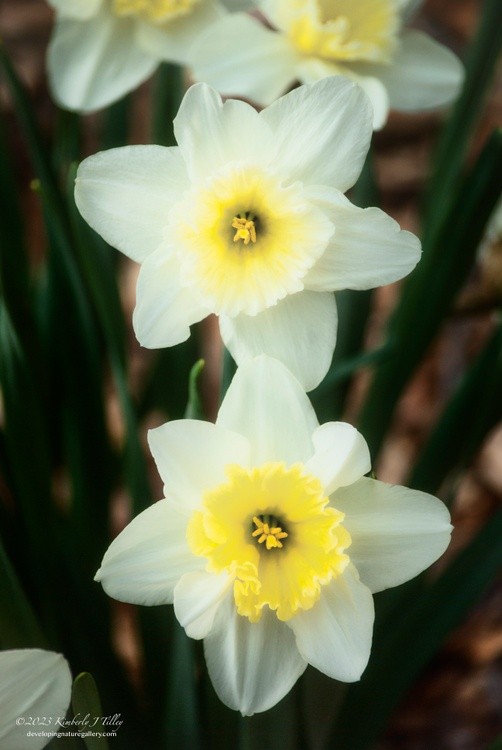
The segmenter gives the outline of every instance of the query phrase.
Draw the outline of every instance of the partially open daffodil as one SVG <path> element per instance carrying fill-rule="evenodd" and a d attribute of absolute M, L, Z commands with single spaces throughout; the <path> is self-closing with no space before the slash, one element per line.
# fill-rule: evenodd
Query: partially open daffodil
<path fill-rule="evenodd" d="M 176 616 L 190 638 L 203 639 L 209 675 L 222 702 L 246 715 L 269 709 L 288 692 L 309 663 L 328 676 L 347 682 L 359 680 L 370 655 L 373 621 L 373 593 L 401 583 L 418 574 L 439 557 L 448 545 L 451 529 L 447 508 L 433 496 L 364 477 L 371 467 L 368 449 L 363 437 L 349 424 L 337 422 L 319 426 L 310 402 L 296 379 L 278 362 L 263 355 L 239 368 L 222 404 L 216 424 L 191 420 L 173 421 L 149 432 L 149 443 L 165 486 L 165 497 L 140 514 L 112 541 L 96 576 L 110 596 L 122 601 L 152 606 L 173 602 Z"/>

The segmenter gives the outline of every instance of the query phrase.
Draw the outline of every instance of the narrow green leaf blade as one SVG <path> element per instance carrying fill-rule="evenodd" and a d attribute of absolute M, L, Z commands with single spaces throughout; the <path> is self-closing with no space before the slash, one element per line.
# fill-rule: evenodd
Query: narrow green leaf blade
<path fill-rule="evenodd" d="M 107 738 L 99 735 L 114 730 L 103 723 L 104 716 L 99 695 L 95 681 L 90 673 L 81 673 L 75 678 L 72 689 L 72 701 L 73 720 L 81 733 L 83 741 L 87 750 L 108 750 L 109 746 Z"/>

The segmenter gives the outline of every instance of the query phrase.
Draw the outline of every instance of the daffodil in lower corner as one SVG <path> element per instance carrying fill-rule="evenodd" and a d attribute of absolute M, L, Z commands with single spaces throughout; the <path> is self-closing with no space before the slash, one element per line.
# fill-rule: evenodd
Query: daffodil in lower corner
<path fill-rule="evenodd" d="M 203 640 L 209 675 L 222 702 L 246 715 L 270 709 L 289 691 L 309 663 L 328 676 L 347 682 L 359 680 L 370 657 L 374 613 L 372 594 L 412 578 L 436 560 L 448 546 L 451 530 L 449 512 L 441 502 L 430 495 L 364 477 L 370 468 L 370 456 L 364 439 L 351 425 L 339 422 L 318 425 L 312 406 L 299 383 L 281 363 L 263 355 L 239 368 L 222 404 L 216 424 L 190 420 L 173 421 L 149 432 L 150 446 L 165 486 L 165 496 L 134 519 L 109 546 L 96 577 L 108 594 L 119 600 L 148 606 L 174 602 L 175 615 L 190 637 Z"/>
<path fill-rule="evenodd" d="M 142 265 L 137 286 L 137 303 L 133 320 L 137 338 L 145 347 L 158 348 L 176 344 L 189 337 L 189 326 L 214 312 L 219 316 L 222 338 L 238 364 L 262 352 L 281 360 L 309 390 L 317 386 L 329 369 L 336 340 L 337 316 L 333 290 L 366 289 L 399 280 L 413 269 L 420 257 L 420 242 L 378 208 L 359 209 L 342 194 L 353 185 L 360 174 L 372 135 L 371 104 L 361 88 L 341 78 L 332 78 L 295 90 L 261 112 L 240 101 L 225 101 L 204 83 L 188 90 L 174 124 L 178 147 L 134 146 L 115 149 L 86 158 L 79 167 L 74 194 L 82 216 L 105 240 Z"/>
<path fill-rule="evenodd" d="M 148 78 L 163 60 L 185 64 L 192 45 L 209 26 L 233 10 L 243 10 L 254 4 L 252 0 L 163 0 L 47 0 L 56 12 L 56 23 L 49 47 L 47 60 L 50 88 L 55 99 L 63 108 L 85 112 L 101 109 L 133 90 Z"/>
<path fill-rule="evenodd" d="M 62 655 L 54 652 L 38 649 L 17 649 L 0 651 L 0 747 L 4 750 L 38 750 L 49 744 L 52 735 L 57 733 L 57 718 L 64 720 L 71 696 L 72 679 L 68 664 Z M 37 724 L 33 726 L 33 717 L 36 717 Z M 41 717 L 45 717 L 45 726 Z"/>
<path fill-rule="evenodd" d="M 463 79 L 463 67 L 452 52 L 423 32 L 405 28 L 406 21 L 420 3 L 415 0 L 283 0 L 264 0 L 259 6 L 269 24 L 265 25 L 258 19 L 245 14 L 238 14 L 218 21 L 200 37 L 191 52 L 190 60 L 196 80 L 207 82 L 225 95 L 242 96 L 263 105 L 271 103 L 295 82 L 308 83 L 333 75 L 344 75 L 357 82 L 370 97 L 374 110 L 374 126 L 377 130 L 385 124 L 390 108 L 403 111 L 418 111 L 446 105 L 456 98 Z"/>

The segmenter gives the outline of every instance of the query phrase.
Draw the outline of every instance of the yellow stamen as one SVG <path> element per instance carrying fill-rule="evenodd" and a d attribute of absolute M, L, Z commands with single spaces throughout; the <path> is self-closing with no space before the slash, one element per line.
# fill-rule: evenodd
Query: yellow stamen
<path fill-rule="evenodd" d="M 287 532 L 284 532 L 280 526 L 274 527 L 269 526 L 269 524 L 260 520 L 256 515 L 253 519 L 253 523 L 257 526 L 256 530 L 252 532 L 252 537 L 258 537 L 258 543 L 266 542 L 266 548 L 269 550 L 273 548 L 282 548 L 283 544 L 280 540 L 288 536 Z"/>
<path fill-rule="evenodd" d="M 231 227 L 237 230 L 232 241 L 236 242 L 243 239 L 244 245 L 248 245 L 250 242 L 256 243 L 257 239 L 255 224 L 253 220 L 236 216 L 233 220 Z"/>

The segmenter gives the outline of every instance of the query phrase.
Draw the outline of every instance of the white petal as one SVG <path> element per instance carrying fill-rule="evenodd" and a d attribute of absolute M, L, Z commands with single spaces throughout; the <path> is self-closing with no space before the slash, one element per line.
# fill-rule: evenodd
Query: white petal
<path fill-rule="evenodd" d="M 304 58 L 296 65 L 297 78 L 303 83 L 310 84 L 330 76 L 340 75 L 345 76 L 360 86 L 369 98 L 373 109 L 373 130 L 379 130 L 384 126 L 387 120 L 389 109 L 389 97 L 386 89 L 382 82 L 376 77 L 356 74 L 349 66 L 329 62 L 316 57 Z"/>
<path fill-rule="evenodd" d="M 343 574 L 321 589 L 320 599 L 312 609 L 300 612 L 287 622 L 295 634 L 298 648 L 303 657 L 314 667 L 328 676 L 343 682 L 353 682 L 359 680 L 367 664 L 370 655 L 374 614 L 373 600 L 369 589 L 361 583 L 353 566 L 349 565 Z"/>
<path fill-rule="evenodd" d="M 283 461 L 287 464 L 306 462 L 313 452 L 312 434 L 319 425 L 314 410 L 301 385 L 281 363 L 262 354 L 239 367 L 226 394 L 218 414 L 217 424 L 246 436 L 251 446 L 251 464 L 257 466 L 270 461 Z"/>
<path fill-rule="evenodd" d="M 183 576 L 178 583 L 174 591 L 174 603 L 175 615 L 189 637 L 199 640 L 206 637 L 212 628 L 218 608 L 232 585 L 233 579 L 226 572 L 217 575 L 203 571 L 194 571 Z"/>
<path fill-rule="evenodd" d="M 306 391 L 312 390 L 322 381 L 330 366 L 336 341 L 337 319 L 336 304 L 333 294 L 303 291 L 286 298 L 255 316 L 240 315 L 235 318 L 220 317 L 220 331 L 225 344 L 238 364 L 242 364 L 254 356 L 264 353 L 280 360 L 300 382 Z"/>
<path fill-rule="evenodd" d="M 367 289 L 390 283 L 402 278 L 412 270 L 420 259 L 421 250 L 420 242 L 416 236 L 406 230 L 401 230 L 398 223 L 378 208 L 361 209 L 353 205 L 336 190 L 312 188 L 309 193 L 312 200 L 317 193 L 319 207 L 326 211 L 335 225 L 335 232 L 325 252 L 304 278 L 306 288 L 320 291 L 346 289 Z"/>
<path fill-rule="evenodd" d="M 190 175 L 194 181 L 212 174 L 221 167 L 232 161 L 248 161 L 254 164 L 266 164 L 274 151 L 274 144 L 272 132 L 266 123 L 262 121 L 254 108 L 243 102 L 230 100 L 223 104 L 220 96 L 206 84 L 197 84 L 189 89 L 184 98 L 174 122 L 174 131 Z"/>
<path fill-rule="evenodd" d="M 128 19 L 117 19 L 104 9 L 95 16 L 83 21 L 61 18 L 57 23 L 49 46 L 47 59 L 49 79 L 53 96 L 62 107 L 72 110 L 88 112 L 100 109 L 119 99 L 148 78 L 156 68 L 158 61 L 142 51 L 134 42 L 134 23 Z"/>
<path fill-rule="evenodd" d="M 137 284 L 136 294 L 137 302 L 133 317 L 133 323 L 136 336 L 141 345 L 148 348 L 159 348 L 172 346 L 186 340 L 190 334 L 190 326 L 206 317 L 211 311 L 202 302 L 197 290 L 192 287 L 181 287 L 179 277 L 179 265 L 174 252 L 168 243 L 164 243 L 158 250 L 150 255 L 141 266 Z"/>
<path fill-rule="evenodd" d="M 371 461 L 368 446 L 362 435 L 351 425 L 342 422 L 330 422 L 322 425 L 313 433 L 312 437 L 315 453 L 306 465 L 306 469 L 321 480 L 325 492 L 328 496 L 337 489 L 354 483 L 371 469 Z"/>
<path fill-rule="evenodd" d="M 82 19 L 86 19 L 91 17 L 96 14 L 102 5 L 103 0 L 48 0 L 48 2 L 57 12 L 59 16 L 64 16 L 69 18 Z"/>
<path fill-rule="evenodd" d="M 270 125 L 274 132 L 277 151 L 276 163 L 279 169 L 290 175 L 290 179 L 299 179 L 308 184 L 329 184 L 344 192 L 354 184 L 361 171 L 371 140 L 373 115 L 370 102 L 361 88 L 341 77 L 337 76 L 328 78 L 311 85 L 299 87 L 262 111 L 260 116 Z"/>
<path fill-rule="evenodd" d="M 232 592 L 218 609 L 213 629 L 204 642 L 205 653 L 209 674 L 214 687 L 222 702 L 246 716 L 269 709 L 286 695 L 306 668 L 307 664 L 299 655 L 295 645 L 293 633 L 268 608 L 264 609 L 262 619 L 257 623 L 250 623 L 247 618 L 237 614 Z"/>
<path fill-rule="evenodd" d="M 373 129 L 377 131 L 383 128 L 387 121 L 390 107 L 389 94 L 384 84 L 377 78 L 373 76 L 354 76 L 355 81 L 364 91 L 370 100 L 373 110 Z"/>
<path fill-rule="evenodd" d="M 286 37 L 268 29 L 256 19 L 243 13 L 226 17 L 211 27 L 198 41 L 192 50 L 191 63 L 195 80 L 206 82 L 225 95 L 245 97 L 262 105 L 270 104 L 290 87 L 295 79 L 295 67 L 299 58 Z"/>
<path fill-rule="evenodd" d="M 57 731 L 56 721 L 57 717 L 64 719 L 70 702 L 72 681 L 68 664 L 61 654 L 37 649 L 6 650 L 0 653 L 0 745 L 3 750 L 38 750 L 48 744 L 50 738 L 46 736 L 27 736 L 28 732 Z M 34 726 L 30 724 L 30 717 L 52 717 L 50 726 Z M 17 718 L 26 719 L 26 724 L 16 725 Z"/>
<path fill-rule="evenodd" d="M 398 585 L 412 578 L 432 564 L 446 549 L 450 541 L 451 529 L 449 512 L 444 504 L 432 496 L 425 493 L 399 486 L 392 486 L 376 480 L 362 478 L 356 484 L 337 490 L 331 499 L 333 505 L 346 514 L 343 524 L 352 536 L 352 545 L 348 550 L 351 560 L 357 568 L 362 581 L 374 592 Z"/>
<path fill-rule="evenodd" d="M 141 262 L 162 243 L 169 210 L 189 184 L 179 149 L 152 145 L 148 146 L 137 145 L 112 149 L 90 156 L 80 164 L 77 174 L 75 190 L 75 198 L 78 209 L 86 221 L 108 242 L 134 260 Z"/>
<path fill-rule="evenodd" d="M 144 605 L 155 605 L 172 603 L 174 587 L 182 575 L 193 570 L 203 568 L 204 560 L 193 555 L 186 541 L 186 529 L 189 516 L 174 502 L 164 499 L 155 503 L 132 520 L 110 545 L 94 579 L 100 582 L 108 595 L 120 601 Z"/>
<path fill-rule="evenodd" d="M 165 484 L 165 494 L 190 508 L 198 507 L 203 493 L 226 481 L 225 467 L 232 463 L 248 468 L 250 460 L 250 448 L 246 438 L 219 425 L 197 420 L 184 419 L 171 421 L 148 432 L 148 442 L 160 475 Z"/>
<path fill-rule="evenodd" d="M 191 47 L 205 30 L 223 16 L 224 12 L 220 4 L 211 0 L 206 0 L 196 3 L 190 12 L 163 25 L 141 22 L 137 24 L 136 40 L 139 46 L 146 52 L 156 58 L 186 64 L 191 60 Z"/>
<path fill-rule="evenodd" d="M 391 107 L 397 110 L 414 111 L 437 107 L 450 103 L 457 97 L 464 78 L 464 70 L 460 61 L 451 51 L 420 31 L 406 31 L 402 38 L 402 45 L 391 66 L 381 68 L 381 78 L 388 90 Z"/>

